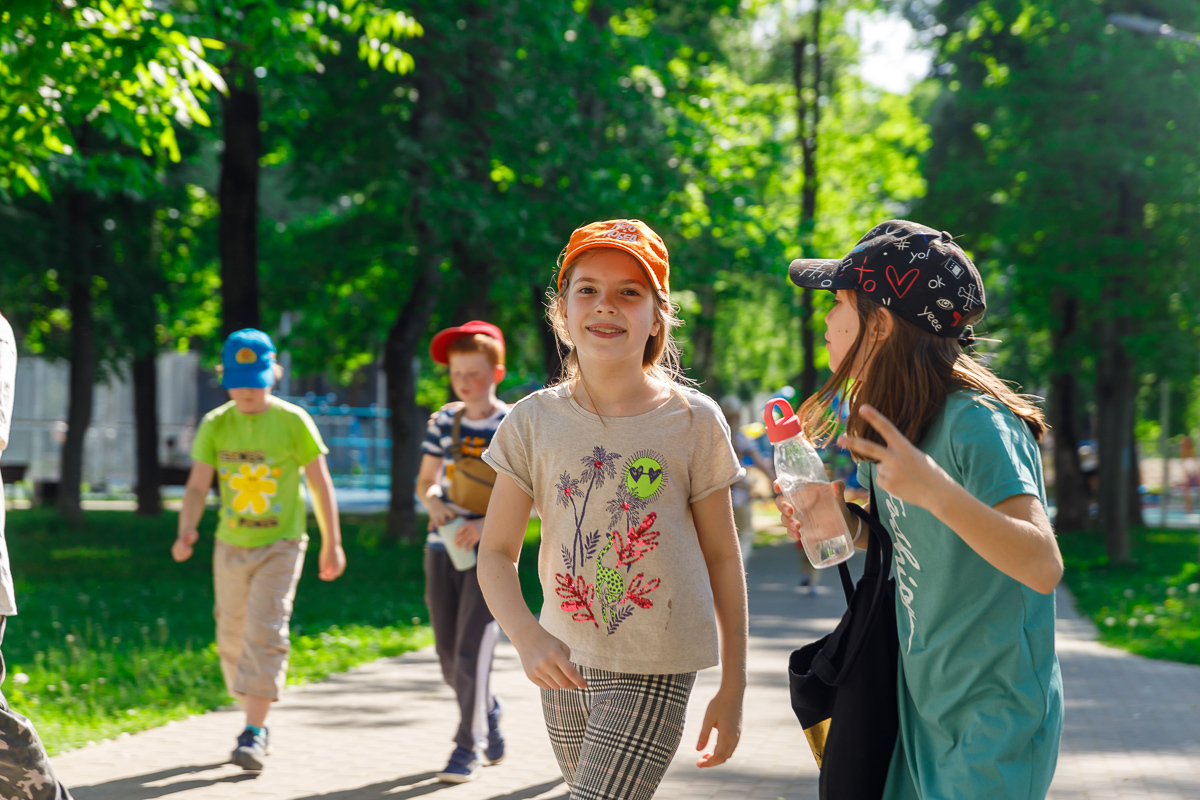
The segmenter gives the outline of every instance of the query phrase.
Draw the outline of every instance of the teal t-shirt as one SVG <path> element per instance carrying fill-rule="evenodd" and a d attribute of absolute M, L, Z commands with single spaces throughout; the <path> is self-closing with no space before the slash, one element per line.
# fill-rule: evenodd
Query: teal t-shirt
<path fill-rule="evenodd" d="M 1062 682 L 1055 651 L 1055 596 L 1040 594 L 991 566 L 948 527 L 924 509 L 904 503 L 875 486 L 881 519 L 895 543 L 896 610 L 900 649 L 898 689 L 900 729 L 884 800 L 1010 800 L 1045 797 L 1055 770 L 1063 722 Z M 990 507 L 1019 493 L 1036 496 L 1045 504 L 1040 454 L 1029 428 L 1000 403 L 968 390 L 952 392 L 919 446 L 972 495 Z M 863 461 L 857 469 L 862 486 L 870 486 L 875 466 Z"/>
<path fill-rule="evenodd" d="M 300 487 L 302 468 L 328 451 L 310 415 L 299 407 L 270 396 L 268 409 L 260 414 L 242 414 L 231 401 L 206 414 L 199 427 L 192 448 L 192 459 L 214 466 L 219 480 L 221 507 L 216 537 L 227 543 L 243 547 L 260 547 L 284 538 L 304 538 L 306 530 L 306 510 Z"/>

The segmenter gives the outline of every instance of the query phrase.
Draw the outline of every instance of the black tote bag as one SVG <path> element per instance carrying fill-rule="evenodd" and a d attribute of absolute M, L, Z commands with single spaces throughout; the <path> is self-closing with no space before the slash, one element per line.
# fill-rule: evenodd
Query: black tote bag
<path fill-rule="evenodd" d="M 863 575 L 855 586 L 845 563 L 837 565 L 849 607 L 834 632 L 793 652 L 789 661 L 791 703 L 820 767 L 819 790 L 820 800 L 877 800 L 882 796 L 898 731 L 897 670 L 899 651 L 895 605 L 895 581 L 890 576 L 893 548 L 889 535 L 880 522 L 873 483 L 870 489 L 870 514 L 856 504 L 846 504 L 864 523 L 870 534 Z"/>

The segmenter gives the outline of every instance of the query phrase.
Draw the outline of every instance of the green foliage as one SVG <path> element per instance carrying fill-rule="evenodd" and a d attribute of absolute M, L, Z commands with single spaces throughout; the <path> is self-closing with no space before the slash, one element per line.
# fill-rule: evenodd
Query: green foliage
<path fill-rule="evenodd" d="M 211 556 L 215 514 L 209 511 L 202 524 L 203 534 L 192 559 L 180 565 L 169 560 L 176 521 L 174 513 L 154 520 L 120 512 L 89 512 L 81 525 L 71 525 L 49 511 L 10 512 L 6 530 L 16 582 L 19 615 L 10 618 L 3 643 L 9 678 L 2 689 L 12 706 L 32 716 L 52 753 L 127 731 L 135 731 L 229 704 L 213 643 Z M 382 546 L 383 521 L 372 517 L 342 517 L 348 563 L 347 575 L 335 582 L 321 582 L 316 575 L 319 534 L 314 528 L 293 615 L 289 684 L 316 681 L 360 663 L 425 646 L 431 641 L 423 601 L 422 551 L 420 545 Z M 533 524 L 527 537 L 529 548 L 522 558 L 521 579 L 535 610 L 541 606 L 536 574 L 537 526 Z"/>
<path fill-rule="evenodd" d="M 13 0 L 0 13 L 0 194 L 34 192 L 49 197 L 46 173 L 77 167 L 83 153 L 75 133 L 85 124 L 95 128 L 105 139 L 148 157 L 158 152 L 176 160 L 180 158 L 174 125 L 210 124 L 203 106 L 211 89 L 224 90 L 224 82 L 206 60 L 206 54 L 221 43 L 174 31 L 170 14 L 160 14 L 141 0 L 111 0 L 93 5 L 75 0 Z M 146 184 L 147 174 L 127 170 L 119 184 Z"/>
<path fill-rule="evenodd" d="M 928 26 L 941 24 L 946 32 L 935 39 L 943 92 L 931 109 L 935 144 L 926 164 L 931 190 L 918 211 L 947 229 L 968 234 L 964 243 L 989 277 L 989 331 L 1013 343 L 1001 352 L 999 366 L 1033 387 L 1047 368 L 1068 369 L 1083 380 L 1090 376 L 1101 340 L 1096 327 L 1119 316 L 1131 322 L 1122 342 L 1137 360 L 1137 370 L 1177 379 L 1194 374 L 1198 272 L 1191 254 L 1200 202 L 1200 148 L 1193 133 L 1200 124 L 1200 77 L 1195 68 L 1200 53 L 1194 46 L 1117 29 L 1105 20 L 1109 9 L 1089 0 L 1048 3 L 1025 0 L 989 0 L 929 6 Z M 1155 10 L 1183 29 L 1200 27 L 1197 5 L 1177 0 L 1158 4 Z M 1053 349 L 1047 334 L 1063 326 L 1061 299 L 1079 301 L 1078 331 Z"/>
<path fill-rule="evenodd" d="M 1132 567 L 1108 566 L 1102 532 L 1078 533 L 1060 537 L 1059 542 L 1066 568 L 1065 579 L 1077 602 L 1079 612 L 1096 624 L 1102 642 L 1148 657 L 1200 665 L 1200 569 L 1197 565 L 1197 538 L 1194 530 L 1134 529 L 1132 549 L 1138 559 Z"/>
<path fill-rule="evenodd" d="M 288 341 L 298 369 L 345 376 L 378 356 L 388 328 L 407 297 L 421 259 L 414 208 L 439 249 L 443 279 L 430 331 L 484 313 L 509 333 L 509 373 L 544 377 L 545 339 L 539 335 L 544 295 L 566 237 L 582 221 L 620 216 L 645 218 L 664 235 L 674 263 L 672 285 L 686 322 L 682 341 L 691 373 L 709 392 L 775 390 L 799 370 L 794 302 L 782 268 L 795 246 L 801 182 L 795 155 L 795 93 L 789 71 L 773 62 L 777 41 L 752 43 L 747 32 L 763 20 L 716 3 L 706 8 L 633 2 L 601 11 L 592 4 L 526 3 L 443 3 L 420 12 L 425 35 L 411 45 L 418 69 L 402 78 L 370 71 L 346 55 L 329 57 L 322 80 L 306 79 L 294 94 L 287 145 L 272 168 L 291 188 L 291 196 L 272 211 L 274 225 L 264 225 L 264 287 L 269 307 L 302 312 Z M 822 254 L 842 254 L 866 227 L 899 211 L 923 190 L 917 158 L 928 145 L 927 127 L 915 116 L 908 100 L 865 88 L 850 68 L 858 53 L 845 36 L 836 44 L 847 69 L 839 71 L 822 126 L 821 213 L 815 239 Z M 418 393 L 421 403 L 439 404 L 449 391 L 443 375 L 418 348 L 422 361 Z M 825 17 L 832 38 L 846 2 Z M 436 127 L 436 135 L 419 137 L 418 119 Z M 768 53 L 766 68 L 743 50 Z"/>
<path fill-rule="evenodd" d="M 217 62 L 223 67 L 250 66 L 287 75 L 324 71 L 322 57 L 339 54 L 344 41 L 354 40 L 358 56 L 373 68 L 381 66 L 391 73 L 405 73 L 413 68 L 412 56 L 397 46 L 401 40 L 422 35 L 422 26 L 405 11 L 371 0 L 342 0 L 341 4 L 304 0 L 300 2 L 279 2 L 275 0 L 237 0 L 214 6 L 200 0 L 175 0 L 179 24 L 188 30 L 213 37 L 227 46 Z M 235 81 L 251 80 L 247 74 L 232 74 Z"/>

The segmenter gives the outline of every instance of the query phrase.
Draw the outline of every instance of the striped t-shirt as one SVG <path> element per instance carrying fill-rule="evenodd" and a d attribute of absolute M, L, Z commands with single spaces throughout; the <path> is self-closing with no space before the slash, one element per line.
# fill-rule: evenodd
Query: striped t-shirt
<path fill-rule="evenodd" d="M 422 454 L 443 459 L 443 466 L 438 478 L 438 483 L 442 489 L 444 501 L 450 509 L 465 519 L 476 519 L 481 517 L 448 501 L 449 483 L 446 476 L 446 465 L 455 461 L 461 456 L 480 457 L 490 444 L 497 429 L 508 412 L 508 406 L 501 404 L 496 410 L 485 419 L 473 420 L 464 415 L 460 424 L 460 452 L 454 452 L 452 433 L 455 411 L 443 409 L 437 413 L 428 428 L 422 447 Z M 436 530 L 427 535 L 427 544 L 432 550 L 445 549 L 442 540 Z"/>

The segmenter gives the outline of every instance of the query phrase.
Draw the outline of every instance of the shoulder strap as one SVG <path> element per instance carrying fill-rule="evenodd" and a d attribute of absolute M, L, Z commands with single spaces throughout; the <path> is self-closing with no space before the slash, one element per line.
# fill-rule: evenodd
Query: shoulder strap
<path fill-rule="evenodd" d="M 860 630 L 865 631 L 871 628 L 882 604 L 884 593 L 888 591 L 893 549 L 889 535 L 880 520 L 872 474 L 870 484 L 870 514 L 855 504 L 847 504 L 852 512 L 861 518 L 868 527 L 870 536 L 862 582 L 874 576 L 874 590 L 865 620 Z M 862 635 L 848 643 L 848 649 L 841 664 L 840 675 L 847 675 L 866 637 Z M 849 573 L 847 569 L 842 580 L 849 580 Z M 837 684 L 836 676 L 830 675 L 835 680 L 825 682 Z M 839 569 L 845 569 L 844 564 L 840 564 Z"/>
<path fill-rule="evenodd" d="M 457 460 L 461 455 L 461 423 L 465 413 L 465 406 L 454 413 L 451 432 L 452 443 L 450 448 L 454 454 L 453 460 Z"/>

